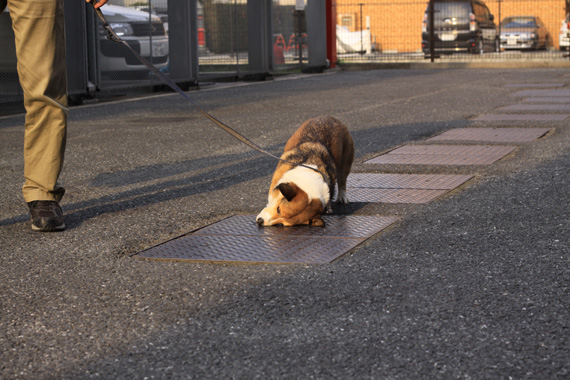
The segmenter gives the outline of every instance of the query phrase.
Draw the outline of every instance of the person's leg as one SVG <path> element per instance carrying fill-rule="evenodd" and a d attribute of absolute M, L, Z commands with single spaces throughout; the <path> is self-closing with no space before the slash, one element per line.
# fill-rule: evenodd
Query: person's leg
<path fill-rule="evenodd" d="M 25 181 L 23 188 L 24 199 L 29 204 L 35 201 L 46 201 L 59 202 L 64 194 L 64 188 L 57 182 L 63 163 L 66 140 L 67 108 L 67 94 L 63 0 L 7 0 L 15 35 L 19 78 L 24 94 L 24 103 L 26 110 L 25 135 L 24 139 Z M 46 215 L 47 208 L 43 206 L 43 215 Z M 52 226 L 47 226 L 47 230 L 53 230 Z M 42 226 L 34 229 L 44 230 Z M 61 214 L 61 226 L 64 218 Z"/>

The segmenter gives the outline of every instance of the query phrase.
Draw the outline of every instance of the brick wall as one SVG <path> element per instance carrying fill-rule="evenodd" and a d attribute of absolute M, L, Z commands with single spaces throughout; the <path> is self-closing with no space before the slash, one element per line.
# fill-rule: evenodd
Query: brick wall
<path fill-rule="evenodd" d="M 370 28 L 373 41 L 383 52 L 395 51 L 400 52 L 414 52 L 421 51 L 421 42 L 422 22 L 428 1 L 424 0 L 336 0 L 337 24 L 346 26 L 352 31 Z M 565 16 L 565 0 L 487 0 L 485 2 L 494 16 L 497 24 L 505 17 L 514 16 L 532 15 L 540 17 L 544 22 L 552 38 L 552 46 L 558 49 L 558 40 L 561 23 Z"/>

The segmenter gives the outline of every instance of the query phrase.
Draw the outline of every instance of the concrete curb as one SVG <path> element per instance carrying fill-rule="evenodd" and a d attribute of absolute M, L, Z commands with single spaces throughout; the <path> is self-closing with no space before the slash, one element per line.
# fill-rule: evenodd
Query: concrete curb
<path fill-rule="evenodd" d="M 476 61 L 468 62 L 448 62 L 437 61 L 432 63 L 428 61 L 420 62 L 356 62 L 336 63 L 341 70 L 346 71 L 377 70 L 384 69 L 463 69 L 467 68 L 480 69 L 501 69 L 510 68 L 514 69 L 527 68 L 570 68 L 570 60 L 566 61 L 526 61 L 488 61 L 480 62 Z"/>

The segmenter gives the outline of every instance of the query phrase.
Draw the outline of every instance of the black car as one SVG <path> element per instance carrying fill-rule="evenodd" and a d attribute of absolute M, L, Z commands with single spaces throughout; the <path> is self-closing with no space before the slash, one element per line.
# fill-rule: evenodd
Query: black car
<path fill-rule="evenodd" d="M 500 41 L 495 22 L 493 16 L 484 2 L 479 0 L 432 0 L 434 8 L 434 22 L 433 45 L 435 52 L 449 53 L 456 52 L 468 52 L 476 54 L 481 54 L 486 51 L 500 51 Z M 429 2 L 424 17 L 422 31 L 422 49 L 425 54 L 430 54 L 430 35 Z"/>

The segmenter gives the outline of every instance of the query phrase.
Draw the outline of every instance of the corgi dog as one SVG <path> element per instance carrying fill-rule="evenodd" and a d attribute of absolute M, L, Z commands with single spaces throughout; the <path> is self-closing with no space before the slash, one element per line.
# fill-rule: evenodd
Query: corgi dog
<path fill-rule="evenodd" d="M 259 214 L 256 219 L 258 226 L 282 225 L 287 226 L 302 225 L 323 226 L 322 213 L 332 213 L 331 201 L 334 197 L 335 182 L 338 186 L 337 202 L 345 204 L 349 202 L 346 193 L 347 178 L 351 169 L 354 157 L 354 149 L 353 140 L 346 126 L 336 118 L 329 116 L 325 116 L 306 120 L 286 143 L 281 159 L 306 166 L 296 166 L 280 160 L 271 181 L 267 205 Z"/>

